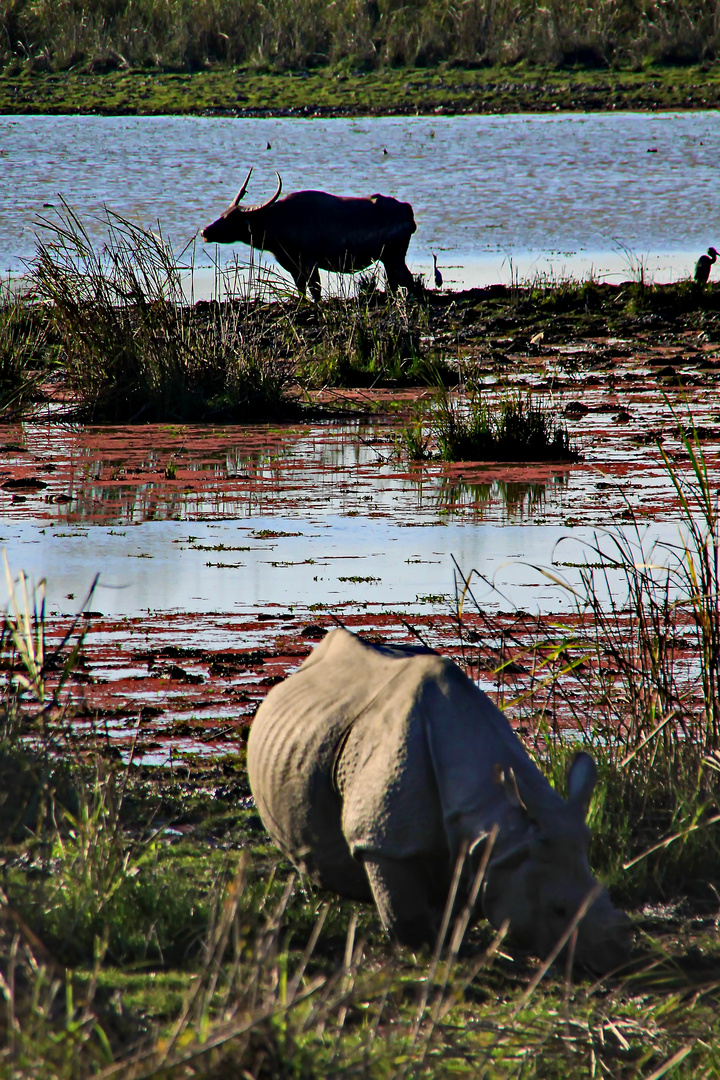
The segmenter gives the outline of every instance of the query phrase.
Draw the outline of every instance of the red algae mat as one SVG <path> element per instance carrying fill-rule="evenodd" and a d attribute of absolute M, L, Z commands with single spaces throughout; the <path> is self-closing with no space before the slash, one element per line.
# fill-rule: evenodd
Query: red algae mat
<path fill-rule="evenodd" d="M 396 451 L 402 416 L 426 394 L 394 394 L 395 414 L 361 415 L 305 424 L 226 427 L 156 425 L 105 429 L 33 423 L 0 428 L 0 531 L 12 571 L 48 578 L 48 634 L 57 642 L 98 572 L 101 580 L 88 605 L 83 659 L 72 688 L 72 720 L 78 738 L 103 736 L 124 753 L 155 763 L 235 750 L 266 690 L 298 665 L 327 630 L 338 623 L 391 642 L 422 640 L 472 667 L 482 686 L 495 693 L 512 687 L 512 667 L 498 674 L 506 625 L 524 607 L 556 620 L 570 611 L 526 566 L 541 563 L 569 573 L 578 558 L 573 549 L 557 548 L 558 539 L 582 534 L 592 547 L 593 532 L 634 522 L 677 536 L 678 507 L 675 491 L 657 447 L 659 439 L 681 476 L 689 465 L 670 406 L 685 424 L 689 404 L 712 478 L 717 470 L 720 429 L 714 385 L 701 374 L 715 359 L 699 349 L 694 354 L 697 370 L 684 367 L 682 388 L 671 375 L 662 380 L 635 351 L 618 349 L 611 377 L 580 374 L 558 385 L 546 356 L 543 371 L 525 367 L 520 385 L 552 389 L 583 458 L 573 465 L 407 464 Z M 465 572 L 496 573 L 521 591 L 490 590 L 487 608 L 466 612 L 462 638 L 455 615 L 455 562 Z M 334 395 L 345 406 L 388 404 L 386 393 Z M 682 350 L 667 349 L 667 360 L 677 365 Z M 468 652 L 468 633 L 483 641 Z"/>

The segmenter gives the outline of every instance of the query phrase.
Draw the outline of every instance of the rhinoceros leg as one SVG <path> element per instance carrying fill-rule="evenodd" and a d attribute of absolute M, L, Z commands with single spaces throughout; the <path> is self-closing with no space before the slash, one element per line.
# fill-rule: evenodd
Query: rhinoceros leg
<path fill-rule="evenodd" d="M 394 860 L 374 855 L 363 856 L 362 860 L 383 925 L 390 935 L 402 944 L 415 949 L 423 944 L 434 945 L 438 929 L 438 921 L 429 903 L 426 873 L 424 866 L 410 860 Z"/>

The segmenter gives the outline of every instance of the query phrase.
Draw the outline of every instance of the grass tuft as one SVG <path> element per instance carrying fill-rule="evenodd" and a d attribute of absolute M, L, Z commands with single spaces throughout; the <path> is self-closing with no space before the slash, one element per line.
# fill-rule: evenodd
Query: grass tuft
<path fill-rule="evenodd" d="M 431 421 L 440 459 L 447 461 L 488 460 L 514 462 L 569 461 L 578 460 L 579 454 L 573 447 L 566 427 L 546 404 L 529 395 L 509 394 L 492 403 L 482 392 L 474 391 L 463 401 L 442 391 Z"/>
<path fill-rule="evenodd" d="M 57 220 L 42 222 L 44 237 L 39 240 L 31 277 L 36 297 L 48 306 L 53 328 L 62 345 L 61 367 L 67 392 L 80 417 L 86 420 L 123 422 L 168 420 L 259 419 L 291 411 L 285 395 L 292 368 L 262 346 L 263 318 L 250 319 L 253 303 L 207 303 L 195 309 L 187 304 L 182 287 L 182 268 L 161 235 L 153 233 L 109 211 L 105 211 L 106 243 L 99 249 L 74 211 L 65 202 Z"/>

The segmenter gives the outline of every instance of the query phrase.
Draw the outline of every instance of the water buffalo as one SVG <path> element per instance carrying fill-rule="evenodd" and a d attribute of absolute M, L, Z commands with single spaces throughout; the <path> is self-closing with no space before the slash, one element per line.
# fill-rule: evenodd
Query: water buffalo
<path fill-rule="evenodd" d="M 389 288 L 394 291 L 400 285 L 413 292 L 418 288 L 405 262 L 409 241 L 416 228 L 411 205 L 379 194 L 363 198 L 340 197 L 320 191 L 298 191 L 281 198 L 282 182 L 279 175 L 276 193 L 264 204 L 246 209 L 240 206 L 252 172 L 251 168 L 236 198 L 219 218 L 201 231 L 203 241 L 217 243 L 242 242 L 271 253 L 280 265 L 291 274 L 301 294 L 305 295 L 308 284 L 314 300 L 319 300 L 321 293 L 319 269 L 343 273 L 364 269 L 377 260 L 384 264 Z"/>
<path fill-rule="evenodd" d="M 595 764 L 587 754 L 578 753 L 568 774 L 568 800 L 559 795 L 530 760 L 503 713 L 454 663 L 429 649 L 370 645 L 342 628 L 330 632 L 298 670 L 268 693 L 252 724 L 248 746 L 249 777 L 258 810 L 272 839 L 302 870 L 325 887 L 352 898 L 375 901 L 384 926 L 399 942 L 414 946 L 434 940 L 460 850 L 469 849 L 464 890 L 473 877 L 493 830 L 497 829 L 483 879 L 479 901 L 482 912 L 497 929 L 508 919 L 511 937 L 524 950 L 546 958 L 594 889 L 597 894 L 578 927 L 575 960 L 600 973 L 622 964 L 629 954 L 630 922 L 594 880 L 587 859 L 589 835 L 584 819 L 596 778 Z"/>

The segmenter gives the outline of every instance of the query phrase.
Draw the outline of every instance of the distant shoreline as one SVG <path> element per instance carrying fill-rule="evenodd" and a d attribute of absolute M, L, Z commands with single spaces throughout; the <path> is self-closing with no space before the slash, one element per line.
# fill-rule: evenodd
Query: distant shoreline
<path fill-rule="evenodd" d="M 545 69 L 521 65 L 508 68 L 394 68 L 365 72 L 326 67 L 305 71 L 276 73 L 251 69 L 217 67 L 198 73 L 159 72 L 146 70 L 113 70 L 102 74 L 33 72 L 0 76 L 0 115 L 54 114 L 99 115 L 199 115 L 237 117 L 361 117 L 407 115 L 449 115 L 560 112 L 711 110 L 720 108 L 720 68 L 650 66 L 641 71 Z"/>

